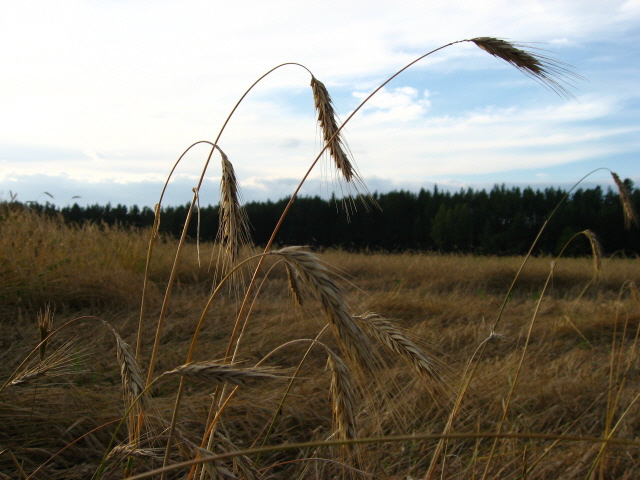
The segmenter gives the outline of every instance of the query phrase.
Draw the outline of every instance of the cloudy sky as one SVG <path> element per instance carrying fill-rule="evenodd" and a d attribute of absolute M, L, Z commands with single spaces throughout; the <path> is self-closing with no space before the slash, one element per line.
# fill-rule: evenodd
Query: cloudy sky
<path fill-rule="evenodd" d="M 568 187 L 595 168 L 606 167 L 640 184 L 640 0 L 468 1 L 258 1 L 0 1 L 0 200 L 51 201 L 59 205 L 100 203 L 150 205 L 157 203 L 162 185 L 177 158 L 195 141 L 214 140 L 228 114 L 249 86 L 271 68 L 284 62 L 303 63 L 329 90 L 342 120 L 382 81 L 416 57 L 451 41 L 489 35 L 531 45 L 567 64 L 581 77 L 568 87 L 574 98 L 563 98 L 470 43 L 454 45 L 432 55 L 392 81 L 346 124 L 346 139 L 361 174 L 371 191 L 442 187 L 489 188 L 495 184 Z M 255 86 L 233 116 L 218 143 L 234 165 L 246 201 L 284 198 L 289 195 L 321 148 L 307 70 L 288 65 L 278 69 Z M 176 170 L 165 203 L 182 204 L 189 201 L 209 151 L 203 144 L 189 152 Z M 337 186 L 328 163 L 321 163 L 301 194 L 329 194 Z M 214 156 L 201 193 L 203 203 L 217 203 L 220 158 Z M 584 185 L 612 185 L 608 171 L 591 174 Z"/>

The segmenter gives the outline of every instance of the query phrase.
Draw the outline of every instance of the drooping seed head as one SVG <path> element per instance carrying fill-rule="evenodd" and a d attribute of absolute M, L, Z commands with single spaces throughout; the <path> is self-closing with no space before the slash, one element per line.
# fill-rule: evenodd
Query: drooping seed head
<path fill-rule="evenodd" d="M 71 340 L 56 349 L 48 356 L 34 365 L 30 365 L 12 379 L 7 385 L 11 387 L 26 384 L 37 380 L 41 378 L 52 378 L 77 372 L 76 362 L 78 358 L 75 346 L 75 341 Z"/>
<path fill-rule="evenodd" d="M 275 379 L 283 378 L 277 369 L 266 367 L 257 368 L 253 367 L 241 367 L 237 364 L 223 364 L 216 362 L 194 362 L 182 365 L 172 370 L 163 373 L 163 376 L 181 375 L 205 383 L 216 385 L 222 385 L 226 383 L 233 385 L 241 385 L 245 386 L 256 380 Z"/>
<path fill-rule="evenodd" d="M 582 232 L 587 238 L 589 240 L 592 252 L 592 256 L 594 261 L 594 268 L 596 273 L 601 273 L 601 267 L 602 247 L 597 237 L 592 231 L 587 229 Z"/>
<path fill-rule="evenodd" d="M 289 263 L 285 263 L 286 268 L 290 294 L 294 299 L 298 306 L 303 306 L 303 301 L 300 289 L 298 285 L 297 274 L 291 267 Z"/>
<path fill-rule="evenodd" d="M 318 123 L 321 129 L 324 141 L 328 145 L 328 149 L 331 157 L 334 161 L 336 168 L 340 171 L 347 182 L 351 181 L 355 174 L 354 168 L 344 148 L 344 141 L 340 133 L 338 133 L 338 126 L 332 100 L 324 84 L 316 78 L 312 76 L 311 83 L 315 105 L 318 117 Z"/>
<path fill-rule="evenodd" d="M 240 248 L 244 245 L 250 243 L 250 239 L 247 216 L 241 205 L 239 189 L 234 169 L 226 154 L 222 150 L 218 149 L 221 155 L 221 170 L 219 224 L 218 240 L 226 254 L 229 265 L 235 264 L 239 256 Z"/>
<path fill-rule="evenodd" d="M 359 196 L 367 210 L 370 206 L 379 207 L 376 201 L 369 191 L 350 158 L 346 142 L 339 128 L 336 113 L 334 109 L 332 100 L 324 84 L 312 75 L 311 84 L 319 126 L 322 132 L 322 136 L 336 169 L 340 172 L 346 183 L 346 189 L 342 193 L 345 198 L 343 203 L 348 215 L 355 206 L 353 202 L 351 187 Z"/>
<path fill-rule="evenodd" d="M 45 341 L 52 329 L 53 323 L 53 313 L 51 309 L 50 305 L 46 305 L 45 310 L 40 312 L 39 313 L 37 318 L 40 335 L 41 344 L 39 348 L 39 356 L 41 363 L 44 358 L 46 352 L 47 346 L 47 341 Z"/>
<path fill-rule="evenodd" d="M 130 347 L 112 326 L 103 321 L 115 337 L 117 358 L 120 366 L 124 396 L 128 407 L 134 400 L 140 396 L 145 389 L 146 383 L 143 375 L 135 357 L 135 354 Z M 147 395 L 142 395 L 138 401 L 141 408 L 145 409 L 148 405 L 148 400 Z"/>
<path fill-rule="evenodd" d="M 330 351 L 327 361 L 332 374 L 330 390 L 333 401 L 333 416 L 336 428 L 337 439 L 351 439 L 356 438 L 355 404 L 356 400 L 354 385 L 352 381 L 350 372 L 347 366 L 341 358 Z"/>
<path fill-rule="evenodd" d="M 376 364 L 368 339 L 349 312 L 343 293 L 331 274 L 327 266 L 316 256 L 300 247 L 293 246 L 270 252 L 270 254 L 282 256 L 297 272 L 311 293 L 318 298 L 338 341 L 350 359 L 370 369 L 374 369 Z"/>
<path fill-rule="evenodd" d="M 626 185 L 621 180 L 615 172 L 610 172 L 618 189 L 620 201 L 623 209 L 625 225 L 625 229 L 630 229 L 632 224 L 638 227 L 640 224 L 637 212 L 634 205 Z"/>
<path fill-rule="evenodd" d="M 371 312 L 368 312 L 354 317 L 366 332 L 375 339 L 388 350 L 397 355 L 417 372 L 423 380 L 430 391 L 444 393 L 444 383 L 442 378 L 438 371 L 436 362 L 414 342 L 396 325 L 391 321 Z"/>
<path fill-rule="evenodd" d="M 538 50 L 535 52 L 524 50 L 523 45 L 492 37 L 479 37 L 469 40 L 484 51 L 505 61 L 517 68 L 521 72 L 546 86 L 562 97 L 574 98 L 565 85 L 571 86 L 571 80 L 582 78 L 566 65 L 549 56 L 539 53 L 539 49 L 530 48 L 530 50 Z"/>

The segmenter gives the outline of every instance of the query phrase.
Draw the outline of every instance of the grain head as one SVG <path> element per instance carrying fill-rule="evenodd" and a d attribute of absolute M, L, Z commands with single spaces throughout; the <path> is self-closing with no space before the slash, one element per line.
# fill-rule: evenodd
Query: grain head
<path fill-rule="evenodd" d="M 267 367 L 242 367 L 237 364 L 226 364 L 210 361 L 203 362 L 194 362 L 182 365 L 172 370 L 163 373 L 162 376 L 168 376 L 179 375 L 193 379 L 202 383 L 206 383 L 214 386 L 227 384 L 245 386 L 249 385 L 258 380 L 272 379 L 278 379 L 282 378 L 279 370 Z"/>
<path fill-rule="evenodd" d="M 142 394 L 138 401 L 139 406 L 144 409 L 148 406 L 148 398 L 144 392 L 146 385 L 145 379 L 137 362 L 133 351 L 112 326 L 105 322 L 103 322 L 115 337 L 117 357 L 120 367 L 124 395 L 127 408 Z"/>
<path fill-rule="evenodd" d="M 391 321 L 371 312 L 367 312 L 354 318 L 367 333 L 389 351 L 397 355 L 412 368 L 416 371 L 435 400 L 442 400 L 446 394 L 445 385 L 442 377 L 438 371 L 436 361 L 427 354 L 411 340 L 407 334 Z M 437 392 L 439 396 L 433 395 Z"/>
<path fill-rule="evenodd" d="M 65 343 L 51 353 L 50 355 L 33 365 L 28 366 L 7 384 L 11 387 L 30 383 L 42 378 L 52 378 L 77 372 L 76 364 L 77 356 L 75 345 L 75 341 L 72 340 Z"/>
<path fill-rule="evenodd" d="M 536 53 L 522 49 L 523 45 L 492 37 L 478 37 L 469 40 L 484 51 L 503 60 L 517 68 L 521 72 L 546 86 L 562 97 L 572 98 L 573 96 L 567 89 L 566 84 L 571 85 L 569 80 L 581 78 L 566 65 L 546 55 L 540 53 L 538 48 Z"/>
<path fill-rule="evenodd" d="M 303 301 L 301 291 L 298 284 L 297 274 L 291 267 L 289 263 L 285 263 L 286 268 L 289 287 L 289 292 L 295 301 L 297 305 L 301 307 L 303 305 Z"/>
<path fill-rule="evenodd" d="M 292 246 L 271 252 L 272 255 L 282 256 L 297 272 L 312 294 L 318 298 L 339 343 L 350 359 L 369 369 L 374 369 L 376 364 L 370 347 L 368 339 L 349 312 L 343 293 L 331 274 L 329 268 L 316 256 L 300 247 Z"/>
<path fill-rule="evenodd" d="M 331 97 L 324 84 L 312 75 L 311 84 L 318 121 L 324 141 L 335 166 L 346 182 L 346 192 L 342 192 L 346 198 L 351 195 L 350 187 L 354 187 L 355 193 L 359 194 L 366 209 L 371 205 L 378 206 L 363 180 L 358 173 L 350 157 L 347 146 L 337 121 L 337 117 Z M 344 206 L 349 214 L 352 205 L 345 199 Z"/>
<path fill-rule="evenodd" d="M 41 363 L 46 353 L 47 345 L 47 338 L 52 329 L 53 323 L 53 313 L 51 309 L 50 305 L 47 305 L 44 310 L 39 312 L 37 318 L 40 335 L 40 340 L 41 344 L 39 348 L 39 356 Z"/>
<path fill-rule="evenodd" d="M 355 408 L 356 399 L 354 386 L 349 369 L 340 357 L 329 351 L 327 362 L 332 374 L 330 390 L 333 402 L 333 415 L 337 437 L 339 439 L 351 439 L 356 438 L 356 431 Z"/>
<path fill-rule="evenodd" d="M 640 222 L 634 205 L 632 201 L 628 190 L 626 186 L 615 172 L 610 172 L 618 189 L 620 201 L 623 209 L 625 224 L 626 229 L 630 229 L 632 225 L 639 226 Z"/>
<path fill-rule="evenodd" d="M 345 144 L 344 140 L 338 130 L 338 125 L 331 97 L 324 84 L 314 77 L 311 78 L 311 85 L 316 109 L 318 117 L 318 123 L 322 131 L 324 141 L 328 146 L 329 153 L 334 162 L 336 169 L 340 171 L 347 182 L 351 182 L 353 178 L 357 175 L 353 166 L 344 148 Z"/>
<path fill-rule="evenodd" d="M 240 250 L 242 246 L 250 243 L 250 237 L 247 216 L 241 205 L 241 199 L 238 184 L 233 166 L 224 152 L 219 149 L 221 156 L 221 164 L 222 170 L 220 188 L 220 196 L 219 227 L 217 239 L 226 255 L 227 266 L 231 266 L 235 264 L 239 256 Z"/>
<path fill-rule="evenodd" d="M 594 268 L 596 273 L 600 273 L 601 271 L 602 246 L 597 237 L 592 231 L 587 229 L 581 232 L 586 236 L 590 243 L 594 264 Z"/>

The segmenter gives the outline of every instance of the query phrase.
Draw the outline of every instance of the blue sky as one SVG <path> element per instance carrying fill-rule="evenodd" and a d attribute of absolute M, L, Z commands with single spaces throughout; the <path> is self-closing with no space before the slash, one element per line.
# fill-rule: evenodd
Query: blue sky
<path fill-rule="evenodd" d="M 0 201 L 16 193 L 19 200 L 54 201 L 57 205 L 104 203 L 152 206 L 157 202 L 163 182 L 177 158 L 192 142 L 214 139 L 227 115 L 250 84 L 273 66 L 286 62 L 301 62 L 326 84 L 343 119 L 384 79 L 421 54 L 452 41 L 481 36 L 498 37 L 544 49 L 584 78 L 574 82 L 573 99 L 560 97 L 472 44 L 460 44 L 440 51 L 395 79 L 346 125 L 346 139 L 361 174 L 371 191 L 429 188 L 490 188 L 495 184 L 568 187 L 595 168 L 606 167 L 640 184 L 640 1 L 544 1 L 420 2 L 306 1 L 234 2 L 208 1 L 39 1 L 3 2 L 0 29 Z M 307 71 L 297 67 L 284 67 L 260 82 L 237 110 L 219 142 L 234 166 L 246 201 L 288 197 L 321 148 Z M 178 168 L 164 203 L 180 205 L 189 201 L 209 151 L 196 147 Z M 327 162 L 311 175 L 301 194 L 327 194 L 340 189 Z M 219 163 L 214 156 L 201 193 L 201 202 L 217 204 Z M 612 185 L 608 171 L 592 174 L 584 185 Z"/>

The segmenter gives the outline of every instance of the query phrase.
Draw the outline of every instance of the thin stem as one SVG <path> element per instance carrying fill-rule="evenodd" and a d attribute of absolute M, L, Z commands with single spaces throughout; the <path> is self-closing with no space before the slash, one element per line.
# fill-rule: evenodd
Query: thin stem
<path fill-rule="evenodd" d="M 277 445 L 272 445 L 259 448 L 244 449 L 181 462 L 142 473 L 131 477 L 127 480 L 139 480 L 156 476 L 165 473 L 204 463 L 218 461 L 240 456 L 244 456 L 280 451 L 305 449 L 317 447 L 338 447 L 346 445 L 362 445 L 393 442 L 413 442 L 421 440 L 436 440 L 442 438 L 450 440 L 499 438 L 506 439 L 523 439 L 560 440 L 570 442 L 581 442 L 593 444 L 600 444 L 605 443 L 640 447 L 640 441 L 616 438 L 607 439 L 598 437 L 532 433 L 473 433 L 455 433 L 446 435 L 436 434 L 400 435 L 342 440 L 322 441 L 315 441 Z"/>
<path fill-rule="evenodd" d="M 194 143 L 187 148 L 180 156 L 174 164 L 164 184 L 159 200 L 155 207 L 155 213 L 154 222 L 152 227 L 151 236 L 148 248 L 146 260 L 140 311 L 139 319 L 138 334 L 136 344 L 136 360 L 139 361 L 139 357 L 142 344 L 144 318 L 146 307 L 146 293 L 148 284 L 151 260 L 156 238 L 159 232 L 161 207 L 164 196 L 170 180 L 179 164 L 187 153 L 196 146 L 203 143 L 209 144 L 213 149 L 215 146 L 212 142 L 202 140 Z"/>
<path fill-rule="evenodd" d="M 239 269 L 245 264 L 259 257 L 263 258 L 264 254 L 259 254 L 245 259 L 228 272 L 224 278 L 219 283 L 214 291 L 211 295 L 206 305 L 195 329 L 185 363 L 191 362 L 199 334 L 207 314 L 212 305 L 214 300 L 229 278 Z M 185 379 L 181 377 L 173 412 L 168 434 L 167 443 L 165 449 L 164 466 L 168 461 L 170 452 L 173 433 L 177 422 L 177 417 L 181 401 L 182 394 L 184 389 Z"/>
<path fill-rule="evenodd" d="M 575 234 L 565 243 L 562 249 L 553 262 L 549 273 L 547 277 L 538 300 L 537 300 L 533 315 L 529 324 L 523 348 L 507 398 L 504 404 L 502 417 L 498 423 L 497 429 L 497 433 L 500 434 L 506 421 L 511 402 L 513 398 L 522 368 L 529 344 L 531 339 L 533 327 L 537 318 L 540 307 L 552 278 L 556 267 L 559 261 L 568 247 L 574 239 L 586 233 L 583 231 Z M 485 468 L 482 479 L 487 478 L 489 469 L 495 450 L 497 446 L 498 438 L 496 438 L 492 446 Z"/>

